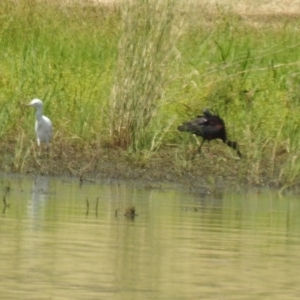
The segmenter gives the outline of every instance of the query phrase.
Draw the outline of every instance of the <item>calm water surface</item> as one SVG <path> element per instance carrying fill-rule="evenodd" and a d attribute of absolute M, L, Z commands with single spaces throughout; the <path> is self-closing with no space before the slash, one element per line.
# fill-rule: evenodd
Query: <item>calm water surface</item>
<path fill-rule="evenodd" d="M 56 299 L 212 299 L 276 299 L 300 299 L 300 199 L 295 196 L 280 197 L 275 193 L 270 191 L 233 194 L 228 192 L 208 196 L 170 190 L 137 188 L 128 183 L 114 184 L 85 184 L 80 187 L 77 181 L 39 177 L 22 179 L 4 178 L 0 181 L 0 199 L 4 197 L 6 185 L 10 184 L 10 191 L 5 198 L 10 207 L 4 207 L 4 203 L 0 201 L 0 294 L 1 299 Z M 124 218 L 124 209 L 133 204 L 138 215 L 133 219 Z"/>

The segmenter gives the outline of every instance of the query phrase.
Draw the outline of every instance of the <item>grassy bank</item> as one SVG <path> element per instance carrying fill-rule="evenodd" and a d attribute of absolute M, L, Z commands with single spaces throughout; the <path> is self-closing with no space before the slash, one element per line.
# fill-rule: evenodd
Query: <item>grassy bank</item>
<path fill-rule="evenodd" d="M 222 180 L 226 180 L 263 185 L 290 186 L 298 183 L 300 166 L 299 149 L 300 134 L 298 117 L 299 113 L 300 82 L 299 65 L 299 30 L 300 22 L 297 13 L 291 14 L 265 12 L 258 15 L 237 12 L 223 6 L 205 7 L 191 3 L 182 8 L 176 1 L 138 1 L 139 5 L 108 5 L 90 5 L 51 3 L 28 1 L 13 2 L 6 0 L 0 3 L 1 24 L 0 57 L 1 70 L 0 77 L 0 122 L 0 167 L 4 172 L 41 172 L 49 174 L 68 173 L 81 176 L 98 173 L 114 177 L 114 170 L 122 170 L 125 178 L 130 172 L 141 177 L 145 169 L 157 180 L 202 179 L 214 184 Z M 231 149 L 216 141 L 204 146 L 202 155 L 194 155 L 198 146 L 195 137 L 177 131 L 177 127 L 181 122 L 199 114 L 204 106 L 216 110 L 226 121 L 229 137 L 239 142 L 244 158 L 240 161 Z M 45 102 L 45 114 L 52 119 L 54 126 L 54 136 L 49 159 L 39 158 L 33 131 L 34 113 L 23 106 L 36 96 Z"/>

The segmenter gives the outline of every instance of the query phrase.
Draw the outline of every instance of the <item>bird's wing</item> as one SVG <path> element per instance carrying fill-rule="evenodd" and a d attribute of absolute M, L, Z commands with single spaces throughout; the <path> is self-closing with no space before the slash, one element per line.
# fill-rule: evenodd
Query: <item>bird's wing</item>
<path fill-rule="evenodd" d="M 224 122 L 224 121 L 217 116 L 212 116 L 208 121 L 208 125 L 212 126 L 213 127 L 217 130 L 218 130 L 225 127 Z"/>
<path fill-rule="evenodd" d="M 191 122 L 197 123 L 195 124 L 199 125 L 203 125 L 208 123 L 208 119 L 204 116 L 200 116 L 202 115 L 196 117 L 198 118 Z"/>
<path fill-rule="evenodd" d="M 42 118 L 36 121 L 35 126 L 36 133 L 38 138 L 42 141 L 50 141 L 52 136 L 52 123 L 50 119 L 44 116 L 42 116 Z"/>
<path fill-rule="evenodd" d="M 48 117 L 44 116 L 43 115 L 44 124 L 45 124 L 44 128 L 45 128 L 50 138 L 52 137 L 52 123 L 50 119 Z"/>
<path fill-rule="evenodd" d="M 35 124 L 35 132 L 37 133 L 39 129 L 39 123 L 36 119 Z"/>

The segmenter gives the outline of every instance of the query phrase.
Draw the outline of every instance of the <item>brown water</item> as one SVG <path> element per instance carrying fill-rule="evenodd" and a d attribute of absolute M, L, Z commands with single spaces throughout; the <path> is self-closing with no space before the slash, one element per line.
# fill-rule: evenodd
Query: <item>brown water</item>
<path fill-rule="evenodd" d="M 77 181 L 41 177 L 23 179 L 3 178 L 0 184 L 0 199 L 5 193 L 5 187 L 10 183 L 10 191 L 6 196 L 6 202 L 11 205 L 5 209 L 3 201 L 0 218 L 0 299 L 64 299 L 223 299 L 276 299 L 300 299 L 300 199 L 291 196 L 283 198 L 270 191 L 235 194 L 227 193 L 207 196 L 168 190 L 153 190 L 137 188 L 127 183 L 102 185 L 98 184 L 84 184 L 81 188 Z M 133 219 L 124 218 L 124 209 L 133 204 L 138 215 Z"/>

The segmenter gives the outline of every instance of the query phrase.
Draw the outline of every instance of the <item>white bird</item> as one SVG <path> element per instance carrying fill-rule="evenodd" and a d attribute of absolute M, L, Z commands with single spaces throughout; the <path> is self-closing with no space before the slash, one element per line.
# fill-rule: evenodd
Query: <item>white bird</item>
<path fill-rule="evenodd" d="M 41 143 L 42 142 L 46 144 L 46 147 L 48 151 L 49 149 L 49 144 L 51 140 L 52 136 L 52 123 L 50 119 L 42 114 L 43 108 L 43 103 L 41 100 L 37 99 L 33 99 L 27 106 L 31 106 L 35 108 L 36 108 L 36 113 L 35 130 L 37 141 L 38 146 L 40 147 Z"/>

